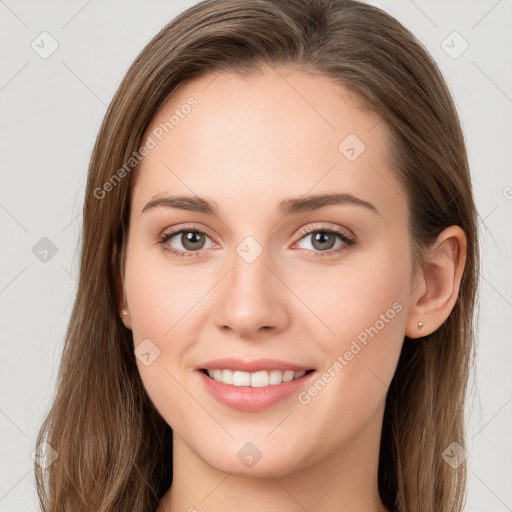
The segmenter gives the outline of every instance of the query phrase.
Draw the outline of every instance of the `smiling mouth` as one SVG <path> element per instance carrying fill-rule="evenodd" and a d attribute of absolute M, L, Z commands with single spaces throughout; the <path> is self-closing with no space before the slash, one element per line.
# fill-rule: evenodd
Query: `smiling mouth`
<path fill-rule="evenodd" d="M 314 371 L 314 369 L 298 371 L 284 370 L 264 370 L 255 372 L 235 371 L 227 369 L 201 369 L 201 371 L 214 380 L 221 383 L 238 387 L 264 387 L 273 386 L 297 380 Z"/>

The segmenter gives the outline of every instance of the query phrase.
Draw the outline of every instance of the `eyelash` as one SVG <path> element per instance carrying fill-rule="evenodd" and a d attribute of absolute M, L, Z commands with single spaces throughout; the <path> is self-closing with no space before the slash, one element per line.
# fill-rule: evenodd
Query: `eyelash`
<path fill-rule="evenodd" d="M 300 249 L 309 252 L 314 252 L 312 258 L 325 258 L 338 253 L 355 244 L 356 243 L 355 239 L 349 237 L 342 231 L 336 228 L 329 228 L 325 226 L 322 226 L 311 229 L 306 229 L 300 232 L 299 237 L 299 242 L 303 238 L 310 234 L 319 232 L 337 235 L 344 243 L 344 245 L 335 249 L 331 249 L 327 251 L 312 251 L 305 249 Z M 165 233 L 157 240 L 164 250 L 176 257 L 184 258 L 199 256 L 202 250 L 194 251 L 182 251 L 171 248 L 165 245 L 167 241 L 168 241 L 178 234 L 186 232 L 192 232 L 202 234 L 209 236 L 207 233 L 190 225 L 187 225 L 178 230 Z"/>

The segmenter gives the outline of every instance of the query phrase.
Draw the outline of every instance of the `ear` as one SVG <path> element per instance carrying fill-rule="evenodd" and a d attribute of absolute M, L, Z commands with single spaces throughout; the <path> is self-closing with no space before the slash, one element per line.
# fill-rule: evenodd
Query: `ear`
<path fill-rule="evenodd" d="M 418 338 L 432 333 L 447 319 L 457 300 L 461 280 L 466 260 L 467 239 L 463 230 L 458 226 L 450 226 L 442 231 L 433 245 L 425 256 L 425 265 L 417 279 L 412 295 L 412 300 L 406 327 L 406 336 L 410 338 Z M 419 322 L 423 324 L 419 328 Z"/>
<path fill-rule="evenodd" d="M 121 269 L 118 262 L 118 246 L 115 242 L 113 249 L 112 260 L 111 262 L 114 270 L 116 294 L 117 300 L 119 307 L 119 314 L 124 325 L 129 329 L 131 329 L 131 320 L 130 313 L 127 302 L 125 288 L 121 273 Z"/>

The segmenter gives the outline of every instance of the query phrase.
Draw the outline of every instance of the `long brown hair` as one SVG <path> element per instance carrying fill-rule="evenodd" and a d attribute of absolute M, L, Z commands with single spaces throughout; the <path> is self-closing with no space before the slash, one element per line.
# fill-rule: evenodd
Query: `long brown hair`
<path fill-rule="evenodd" d="M 473 364 L 476 295 L 479 258 L 475 210 L 464 138 L 452 97 L 436 63 L 417 39 L 393 17 L 375 7 L 352 0 L 205 0 L 182 12 L 151 40 L 129 68 L 106 113 L 91 156 L 83 213 L 79 284 L 65 342 L 54 399 L 37 438 L 39 462 L 34 465 L 41 508 L 46 512 L 85 511 L 153 511 L 172 481 L 172 431 L 153 406 L 140 379 L 135 361 L 131 332 L 121 323 L 116 289 L 124 263 L 124 244 L 128 226 L 131 174 L 126 164 L 138 149 L 150 120 L 177 88 L 199 76 L 223 70 L 241 73 L 255 71 L 262 65 L 291 65 L 323 75 L 356 94 L 365 106 L 378 114 L 391 135 L 393 167 L 407 195 L 414 263 L 421 264 L 423 251 L 446 226 L 459 225 L 467 235 L 467 256 L 458 299 L 449 317 L 436 331 L 420 340 L 405 339 L 398 366 L 388 391 L 382 433 L 379 466 L 379 490 L 383 503 L 392 511 L 462 512 L 466 489 L 465 463 L 453 469 L 441 455 L 453 441 L 465 448 L 464 418 L 468 377 Z M 44 469 L 44 457 L 52 457 L 48 445 L 59 455 Z"/>

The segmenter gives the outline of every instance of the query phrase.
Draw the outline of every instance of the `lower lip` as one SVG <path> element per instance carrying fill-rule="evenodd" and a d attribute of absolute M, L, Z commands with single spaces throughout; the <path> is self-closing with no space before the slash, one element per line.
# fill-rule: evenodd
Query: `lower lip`
<path fill-rule="evenodd" d="M 289 382 L 263 387 L 239 386 L 229 385 L 215 380 L 207 375 L 203 372 L 199 371 L 200 377 L 203 381 L 206 388 L 219 402 L 232 408 L 244 411 L 257 411 L 262 410 L 295 394 L 302 390 L 306 384 L 316 372 L 311 372 L 298 379 Z"/>

